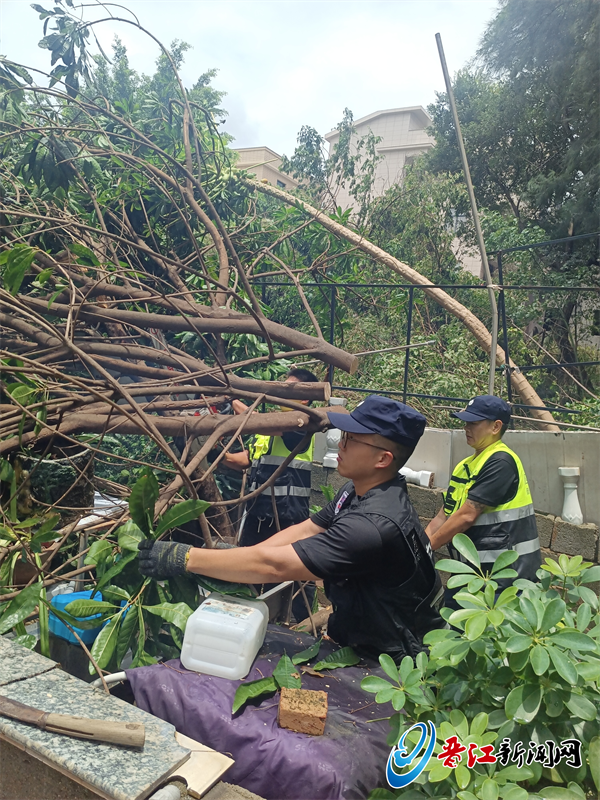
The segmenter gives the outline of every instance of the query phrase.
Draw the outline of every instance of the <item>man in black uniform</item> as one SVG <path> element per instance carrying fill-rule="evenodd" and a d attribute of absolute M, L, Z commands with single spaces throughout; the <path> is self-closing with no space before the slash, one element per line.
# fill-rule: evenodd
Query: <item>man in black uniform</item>
<path fill-rule="evenodd" d="M 381 653 L 388 653 L 398 664 L 405 655 L 415 656 L 423 649 L 422 638 L 427 631 L 443 625 L 437 606 L 442 595 L 441 582 L 434 568 L 428 540 L 408 497 L 405 481 L 397 472 L 409 458 L 424 430 L 426 419 L 411 407 L 387 398 L 371 395 L 350 414 L 328 412 L 331 423 L 343 431 L 338 460 L 338 473 L 350 479 L 326 508 L 308 520 L 279 532 L 263 543 L 250 547 L 231 550 L 207 550 L 179 544 L 147 541 L 140 543 L 140 569 L 143 574 L 161 578 L 189 571 L 229 581 L 255 583 L 324 579 L 326 592 L 334 607 L 328 626 L 328 635 L 342 646 L 350 645 L 362 656 L 377 659 Z"/>

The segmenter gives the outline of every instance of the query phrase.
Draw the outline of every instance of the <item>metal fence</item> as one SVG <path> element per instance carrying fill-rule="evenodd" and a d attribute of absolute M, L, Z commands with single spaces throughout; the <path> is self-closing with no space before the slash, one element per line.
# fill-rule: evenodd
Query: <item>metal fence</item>
<path fill-rule="evenodd" d="M 350 288 L 355 290 L 371 288 L 408 290 L 408 299 L 405 354 L 402 392 L 374 388 L 339 386 L 334 384 L 335 367 L 329 365 L 328 380 L 334 389 L 370 394 L 375 393 L 402 397 L 404 403 L 409 397 L 466 403 L 468 399 L 412 392 L 408 392 L 410 366 L 411 344 L 415 293 L 428 289 L 488 291 L 488 287 L 483 283 L 463 284 L 428 284 L 424 286 L 415 284 L 338 282 L 325 283 L 315 282 L 305 282 L 302 287 L 317 287 L 324 292 L 329 292 L 330 309 L 328 339 L 331 344 L 335 344 L 335 323 L 339 289 Z M 585 293 L 600 293 L 600 286 L 559 287 L 550 285 L 505 285 L 503 281 L 503 257 L 510 253 L 554 246 L 597 237 L 600 254 L 600 232 L 588 234 L 552 240 L 490 252 L 488 256 L 496 258 L 498 272 L 496 285 L 499 289 L 498 313 L 502 334 L 501 346 L 505 355 L 505 363 L 496 369 L 506 373 L 507 398 L 511 403 L 513 399 L 510 378 L 508 328 L 506 316 L 505 291 L 527 291 Z M 520 371 L 564 369 L 570 367 L 599 365 L 600 361 L 580 361 L 519 367 Z M 266 289 L 272 287 L 294 287 L 291 282 L 272 282 L 262 281 L 261 286 L 264 301 Z M 562 413 L 575 414 L 580 412 L 548 403 L 540 408 Z M 525 404 L 513 403 L 515 408 L 534 408 Z"/>

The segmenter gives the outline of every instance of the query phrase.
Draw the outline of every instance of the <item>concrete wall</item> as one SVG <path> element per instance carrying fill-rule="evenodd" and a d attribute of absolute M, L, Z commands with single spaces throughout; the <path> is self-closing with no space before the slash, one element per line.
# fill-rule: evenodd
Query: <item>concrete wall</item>
<path fill-rule="evenodd" d="M 564 522 L 559 516 L 536 513 L 536 519 L 542 552 L 542 558 L 550 557 L 556 560 L 561 553 L 572 556 L 580 555 L 586 560 L 596 563 L 600 562 L 598 525 L 588 523 L 578 526 Z M 409 496 L 424 526 L 441 510 L 443 502 L 443 490 L 439 488 L 427 489 L 408 483 Z M 324 468 L 314 462 L 312 470 L 312 483 L 311 506 L 323 506 L 326 502 L 321 490 L 321 486 L 332 486 L 336 492 L 346 481 L 336 470 Z M 441 556 L 447 555 L 447 550 L 444 546 L 438 551 Z"/>
<path fill-rule="evenodd" d="M 560 516 L 563 504 L 563 485 L 558 473 L 558 466 L 580 467 L 581 472 L 578 494 L 585 522 L 600 525 L 600 434 L 592 432 L 575 432 L 555 433 L 540 431 L 507 431 L 503 440 L 522 460 L 531 490 L 536 511 L 547 515 Z M 407 465 L 414 470 L 426 469 L 435 472 L 435 487 L 447 488 L 452 469 L 459 461 L 473 453 L 472 449 L 467 445 L 463 431 L 428 428 Z"/>

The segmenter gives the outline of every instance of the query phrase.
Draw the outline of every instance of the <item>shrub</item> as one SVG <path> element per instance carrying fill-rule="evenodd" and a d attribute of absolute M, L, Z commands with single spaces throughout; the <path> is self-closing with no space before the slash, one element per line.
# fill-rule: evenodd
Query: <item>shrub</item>
<path fill-rule="evenodd" d="M 510 566 L 518 556 L 512 551 L 500 554 L 490 574 L 483 573 L 473 542 L 461 533 L 452 541 L 469 563 L 447 559 L 438 562 L 437 569 L 452 573 L 448 586 L 459 590 L 455 597 L 460 610 L 442 609 L 443 616 L 452 627 L 429 632 L 424 639 L 431 652 L 404 658 L 398 669 L 389 656 L 382 655 L 379 662 L 392 682 L 371 675 L 363 680 L 362 689 L 376 694 L 376 702 L 391 702 L 396 713 L 391 716 L 388 742 L 392 747 L 416 722 L 433 721 L 438 733 L 432 758 L 410 788 L 396 792 L 380 788 L 371 792 L 370 799 L 402 796 L 403 800 L 431 797 L 465 800 L 551 800 L 583 800 L 586 791 L 600 788 L 600 628 L 598 595 L 587 585 L 600 580 L 600 566 L 561 554 L 558 563 L 548 558 L 538 573 L 539 584 L 520 579 L 500 593 L 495 579 L 517 576 Z M 464 758 L 451 769 L 439 759 L 443 741 L 453 736 L 467 749 L 469 744 L 492 745 L 496 756 L 503 752 L 515 755 L 514 746 L 523 741 L 521 764 L 507 764 L 508 758 L 467 768 Z M 551 740 L 557 745 L 570 738 L 581 741 L 582 766 L 575 768 L 562 761 L 550 768 L 535 760 Z M 406 738 L 414 746 L 420 736 L 414 730 Z"/>

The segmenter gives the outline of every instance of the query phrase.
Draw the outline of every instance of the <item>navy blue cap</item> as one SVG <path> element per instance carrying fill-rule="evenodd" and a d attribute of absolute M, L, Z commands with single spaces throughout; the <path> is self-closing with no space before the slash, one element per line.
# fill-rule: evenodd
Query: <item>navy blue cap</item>
<path fill-rule="evenodd" d="M 454 412 L 453 416 L 465 422 L 476 422 L 484 419 L 491 420 L 499 420 L 505 423 L 510 422 L 512 410 L 511 406 L 501 398 L 491 395 L 484 395 L 475 397 L 468 401 L 466 408 L 462 411 Z"/>
<path fill-rule="evenodd" d="M 395 442 L 411 447 L 417 444 L 423 433 L 426 425 L 426 418 L 413 408 L 400 402 L 382 396 L 370 395 L 350 414 L 335 412 L 327 412 L 330 421 L 335 428 L 352 433 L 378 434 Z"/>

